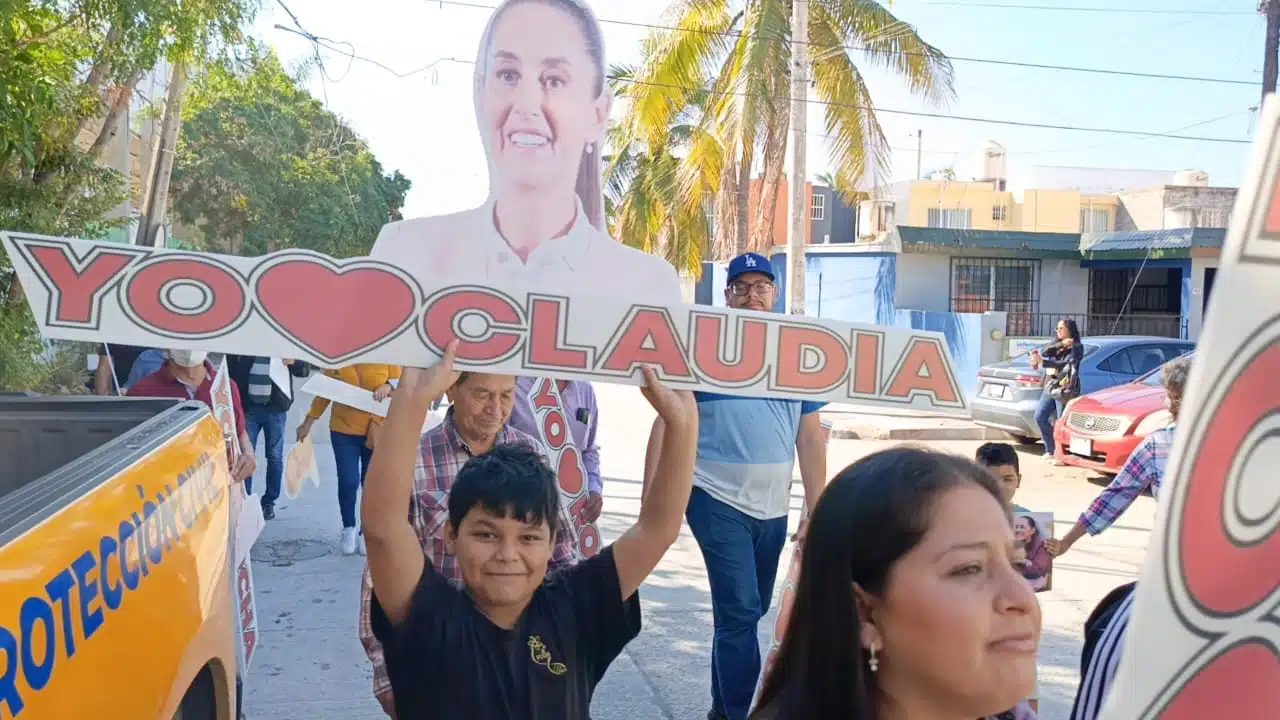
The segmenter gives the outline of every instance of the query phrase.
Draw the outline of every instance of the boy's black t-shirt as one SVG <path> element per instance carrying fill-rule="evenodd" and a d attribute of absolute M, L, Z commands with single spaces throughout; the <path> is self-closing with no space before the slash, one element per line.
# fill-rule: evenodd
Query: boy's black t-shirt
<path fill-rule="evenodd" d="M 594 557 L 553 574 L 535 592 L 522 618 L 512 630 L 501 629 L 484 616 L 466 593 L 435 571 L 428 559 L 411 604 L 410 615 L 400 627 L 391 627 L 374 594 L 371 605 L 372 630 L 383 647 L 398 720 L 588 720 L 591 696 L 611 662 L 640 631 L 641 617 L 638 592 L 624 602 L 611 545 Z"/>

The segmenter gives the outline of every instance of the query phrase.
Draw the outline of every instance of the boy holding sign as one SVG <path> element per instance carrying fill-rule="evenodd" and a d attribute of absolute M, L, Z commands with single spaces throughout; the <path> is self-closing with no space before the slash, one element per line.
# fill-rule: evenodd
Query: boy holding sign
<path fill-rule="evenodd" d="M 461 565 L 465 591 L 444 580 L 427 561 L 408 518 L 413 479 L 411 470 L 423 421 L 430 406 L 454 381 L 454 342 L 438 365 L 425 371 L 407 369 L 395 394 L 378 453 L 373 460 L 362 510 L 373 589 L 373 627 L 385 653 L 399 720 L 434 718 L 587 718 L 592 694 L 611 662 L 640 630 L 639 587 L 678 536 L 691 485 L 698 420 L 690 395 L 666 388 L 646 369 L 644 395 L 670 430 L 637 523 L 609 548 L 548 580 L 546 570 L 559 517 L 556 477 L 534 449 L 518 445 L 501 446 L 471 460 L 460 470 L 449 499 L 448 540 Z"/>

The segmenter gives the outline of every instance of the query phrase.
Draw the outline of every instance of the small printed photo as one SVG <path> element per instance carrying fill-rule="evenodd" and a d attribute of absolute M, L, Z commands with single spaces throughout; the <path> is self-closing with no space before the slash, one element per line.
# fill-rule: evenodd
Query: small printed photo
<path fill-rule="evenodd" d="M 1019 560 L 1022 573 L 1036 592 L 1043 592 L 1052 589 L 1052 560 L 1045 543 L 1053 537 L 1053 514 L 1049 512 L 1016 512 L 1014 516 L 1014 533 L 1019 553 Z"/>

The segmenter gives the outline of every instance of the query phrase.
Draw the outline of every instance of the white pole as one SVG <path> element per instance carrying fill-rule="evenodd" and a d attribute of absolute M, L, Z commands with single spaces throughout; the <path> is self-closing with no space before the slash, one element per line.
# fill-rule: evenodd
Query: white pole
<path fill-rule="evenodd" d="M 809 63 L 808 0 L 793 0 L 792 53 L 792 104 L 791 115 L 792 151 L 790 219 L 788 242 L 789 279 L 787 285 L 788 313 L 802 315 L 806 312 L 804 300 L 806 269 L 805 246 L 810 220 L 806 165 L 808 70 Z"/>

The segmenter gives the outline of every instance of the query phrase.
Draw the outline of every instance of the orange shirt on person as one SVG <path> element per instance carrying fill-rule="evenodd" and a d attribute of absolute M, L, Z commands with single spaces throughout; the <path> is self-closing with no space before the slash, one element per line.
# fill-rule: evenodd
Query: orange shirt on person
<path fill-rule="evenodd" d="M 324 372 L 327 376 L 372 392 L 382 385 L 401 377 L 402 367 L 383 364 L 358 364 Z M 330 430 L 349 435 L 364 436 L 368 434 L 370 424 L 381 419 L 361 410 L 334 402 L 329 425 Z M 332 401 L 322 397 L 316 397 L 308 414 L 310 418 L 318 420 L 329 406 Z"/>

